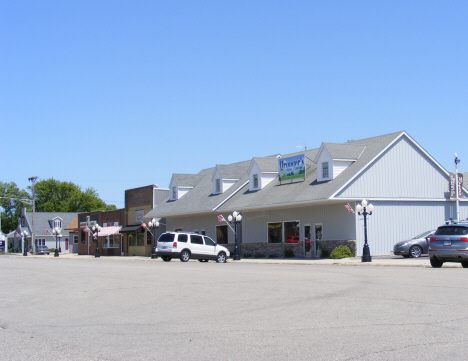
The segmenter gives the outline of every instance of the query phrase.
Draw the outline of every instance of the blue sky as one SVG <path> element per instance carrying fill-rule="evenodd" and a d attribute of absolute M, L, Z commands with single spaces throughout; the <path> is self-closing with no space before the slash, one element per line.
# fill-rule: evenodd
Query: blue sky
<path fill-rule="evenodd" d="M 124 190 L 151 184 L 168 187 L 172 173 L 196 173 L 202 169 L 277 153 L 293 153 L 304 144 L 310 149 L 319 147 L 322 142 L 343 142 L 405 130 L 447 170 L 454 170 L 453 155 L 456 151 L 461 159 L 459 170 L 468 172 L 468 150 L 465 126 L 468 114 L 468 2 L 463 1 L 73 1 L 0 1 L 0 119 L 3 156 L 0 165 L 0 181 L 14 181 L 23 189 L 31 176 L 71 181 L 83 187 L 94 187 L 104 201 L 124 207 Z"/>

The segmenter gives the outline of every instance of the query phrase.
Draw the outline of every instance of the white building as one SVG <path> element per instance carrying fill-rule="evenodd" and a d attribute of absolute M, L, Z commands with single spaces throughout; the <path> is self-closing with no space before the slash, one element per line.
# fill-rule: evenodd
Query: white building
<path fill-rule="evenodd" d="M 372 255 L 389 255 L 397 241 L 408 239 L 424 231 L 436 228 L 450 218 L 456 219 L 456 201 L 450 198 L 449 187 L 450 174 L 404 131 L 386 135 L 343 143 L 322 143 L 320 148 L 282 156 L 256 157 L 248 161 L 206 169 L 194 175 L 174 175 L 171 182 L 171 196 L 144 216 L 166 218 L 167 230 L 178 230 L 203 232 L 220 243 L 227 243 L 231 250 L 234 243 L 234 233 L 223 223 L 218 221 L 217 215 L 222 214 L 226 219 L 234 210 L 242 213 L 242 253 L 282 256 L 285 248 L 291 248 L 297 256 L 314 256 L 313 240 L 317 241 L 316 245 L 330 249 L 339 244 L 346 244 L 361 256 L 364 240 L 363 217 L 349 212 L 344 205 L 349 204 L 354 209 L 364 198 L 374 205 L 374 212 L 368 219 L 368 241 Z M 304 155 L 305 163 L 305 178 L 288 181 L 279 181 L 278 160 Z M 459 207 L 460 219 L 468 218 L 468 195 L 465 181 Z M 298 235 L 301 243 L 287 243 Z"/>

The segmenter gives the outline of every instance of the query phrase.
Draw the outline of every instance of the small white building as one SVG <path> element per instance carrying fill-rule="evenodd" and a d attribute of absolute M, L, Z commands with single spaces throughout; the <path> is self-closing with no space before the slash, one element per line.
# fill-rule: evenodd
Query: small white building
<path fill-rule="evenodd" d="M 340 244 L 348 244 L 357 255 L 361 255 L 364 242 L 363 216 L 349 212 L 345 205 L 349 205 L 353 210 L 364 199 L 374 205 L 374 213 L 368 217 L 368 241 L 372 255 L 390 255 L 396 241 L 407 239 L 427 230 L 435 229 L 449 219 L 457 217 L 455 200 L 450 198 L 449 185 L 451 175 L 414 140 L 405 131 L 344 143 L 323 143 L 319 148 L 282 156 L 256 157 L 248 161 L 206 169 L 194 175 L 174 175 L 171 182 L 171 196 L 144 216 L 146 218 L 157 217 L 166 218 L 167 230 L 200 231 L 232 249 L 234 242 L 234 234 L 225 223 L 218 221 L 217 215 L 222 214 L 226 219 L 233 211 L 242 212 L 241 236 L 243 253 L 281 256 L 286 248 L 291 248 L 297 256 L 312 257 L 319 248 L 331 249 Z M 305 160 L 305 174 L 302 178 L 285 181 L 279 179 L 278 161 L 300 156 Z M 460 220 L 468 217 L 468 195 L 465 181 L 459 208 Z M 298 237 L 300 243 L 289 243 Z"/>

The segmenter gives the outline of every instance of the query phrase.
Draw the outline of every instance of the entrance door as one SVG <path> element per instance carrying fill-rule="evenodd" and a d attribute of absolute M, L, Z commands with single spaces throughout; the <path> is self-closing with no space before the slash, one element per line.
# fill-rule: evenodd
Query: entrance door
<path fill-rule="evenodd" d="M 315 247 L 316 251 L 318 250 L 320 242 L 322 241 L 322 224 L 316 224 L 314 225 L 315 231 Z"/>
<path fill-rule="evenodd" d="M 305 225 L 304 228 L 304 233 L 305 253 L 305 257 L 312 257 L 314 254 L 314 243 L 312 239 L 311 238 L 311 225 Z"/>

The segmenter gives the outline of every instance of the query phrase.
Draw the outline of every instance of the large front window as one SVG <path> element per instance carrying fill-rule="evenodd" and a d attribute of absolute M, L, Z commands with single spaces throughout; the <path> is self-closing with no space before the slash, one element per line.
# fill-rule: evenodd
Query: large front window
<path fill-rule="evenodd" d="M 102 236 L 103 248 L 120 248 L 120 235 L 112 235 L 103 237 Z"/>
<path fill-rule="evenodd" d="M 276 222 L 274 223 L 268 223 L 268 243 L 282 243 L 282 233 L 283 227 L 282 222 Z"/>

